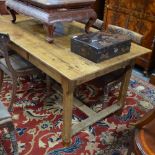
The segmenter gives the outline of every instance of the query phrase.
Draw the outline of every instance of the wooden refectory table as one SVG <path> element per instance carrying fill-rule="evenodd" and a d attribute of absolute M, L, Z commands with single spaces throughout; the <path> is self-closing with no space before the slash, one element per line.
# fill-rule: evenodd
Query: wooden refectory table
<path fill-rule="evenodd" d="M 48 44 L 44 39 L 45 34 L 41 28 L 42 24 L 30 18 L 19 16 L 18 21 L 15 25 L 10 23 L 9 16 L 0 17 L 1 26 L 0 27 L 0 32 L 7 33 L 10 35 L 11 43 L 11 48 L 15 50 L 19 54 L 61 84 L 63 89 L 63 123 L 62 138 L 65 145 L 70 144 L 70 140 L 72 135 L 74 135 L 86 127 L 107 116 L 123 108 L 125 103 L 126 94 L 135 58 L 152 51 L 136 44 L 132 43 L 131 50 L 129 53 L 113 58 L 97 64 L 71 52 L 70 49 L 70 40 L 73 35 L 78 34 L 84 31 L 84 25 L 76 22 L 61 24 L 60 22 L 57 27 L 56 32 L 55 42 L 52 44 Z M 119 95 L 118 102 L 98 113 L 93 111 L 76 99 L 74 99 L 73 95 L 74 89 L 76 86 L 88 81 L 104 75 L 120 68 L 126 68 L 125 75 L 124 73 Z M 86 113 L 89 117 L 87 119 L 73 126 L 72 125 L 72 115 L 73 103 Z"/>
<path fill-rule="evenodd" d="M 96 20 L 97 16 L 95 11 L 92 8 L 92 6 L 95 2 L 95 0 L 6 0 L 6 5 L 9 11 L 13 18 L 12 21 L 14 24 L 16 20 L 16 12 L 32 17 L 40 21 L 44 24 L 44 29 L 46 30 L 47 34 L 46 40 L 49 42 L 53 42 L 53 34 L 55 29 L 54 24 L 55 23 L 61 21 L 68 21 L 79 20 L 88 19 L 88 21 L 85 27 L 85 31 L 89 33 L 89 29 L 93 24 Z"/>

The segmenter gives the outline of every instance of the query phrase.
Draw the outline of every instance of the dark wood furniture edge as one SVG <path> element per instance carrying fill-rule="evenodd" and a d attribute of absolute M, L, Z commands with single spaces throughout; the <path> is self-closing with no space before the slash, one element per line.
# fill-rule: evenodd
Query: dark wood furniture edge
<path fill-rule="evenodd" d="M 74 9 L 76 4 L 76 7 L 80 8 L 90 5 L 88 6 L 92 6 L 95 1 L 93 2 L 92 0 L 90 1 L 85 1 L 81 0 L 82 3 L 78 2 L 74 3 L 58 4 L 52 5 L 49 3 L 44 4 L 39 2 L 40 1 L 28 0 L 18 0 L 16 1 L 32 4 L 30 5 L 34 6 L 44 9 L 53 9 L 66 8 L 71 9 L 69 8 Z"/>
<path fill-rule="evenodd" d="M 81 20 L 85 18 L 89 19 L 87 23 L 86 22 L 85 31 L 87 33 L 89 33 L 90 27 L 92 27 L 95 22 L 97 18 L 97 15 L 95 11 L 89 6 L 88 6 L 84 8 L 72 9 L 61 11 L 56 11 L 51 10 L 51 12 L 49 12 L 45 9 L 45 10 L 25 4 L 26 3 L 19 2 L 15 0 L 11 1 L 7 0 L 9 1 L 6 1 L 7 8 L 9 12 L 12 17 L 12 23 L 15 23 L 16 21 L 16 12 L 21 13 L 25 15 L 29 16 L 41 21 L 44 25 L 44 29 L 45 29 L 47 35 L 46 39 L 49 43 L 53 42 L 53 33 L 55 28 L 53 26 L 54 23 L 60 21 L 66 21 Z M 58 17 L 60 18 L 55 18 Z M 53 14 L 52 12 L 53 11 Z"/>
<path fill-rule="evenodd" d="M 150 78 L 150 83 L 154 85 L 155 85 L 155 67 L 154 70 L 154 74 L 153 72 Z M 155 59 L 155 35 L 154 37 L 153 46 L 152 59 L 154 58 Z M 155 60 L 154 61 L 155 64 Z M 153 64 L 152 63 L 152 65 L 153 65 Z"/>
<path fill-rule="evenodd" d="M 138 57 L 136 60 L 136 64 L 137 64 L 143 67 L 144 69 L 144 75 L 149 76 L 150 72 L 152 72 L 155 67 L 155 60 L 154 62 L 155 54 L 155 50 L 152 50 L 152 53 Z M 107 14 L 109 9 L 111 10 L 115 10 L 116 12 L 120 12 L 126 14 L 130 14 L 129 10 L 124 8 L 119 7 L 119 10 L 118 7 L 113 6 L 112 8 L 111 5 L 109 5 L 110 0 L 105 0 L 104 15 L 104 23 L 103 27 L 104 31 L 106 29 L 108 25 L 107 20 L 108 22 Z M 155 16 L 151 15 L 152 14 L 145 13 L 143 17 L 139 17 L 142 19 L 147 21 L 147 20 L 152 22 L 155 21 Z M 136 10 L 135 11 L 134 10 L 132 14 L 133 16 L 134 17 L 138 17 L 138 12 L 140 11 Z M 117 16 L 115 19 L 117 20 Z M 114 23 L 109 23 L 112 24 Z M 151 50 L 151 47 L 150 48 Z"/>
<path fill-rule="evenodd" d="M 0 0 L 0 15 L 7 15 L 8 13 L 8 12 L 5 5 L 5 0 Z"/>
<path fill-rule="evenodd" d="M 155 73 L 153 74 L 152 74 L 150 78 L 150 82 L 151 84 L 155 85 Z"/>
<path fill-rule="evenodd" d="M 145 117 L 143 117 L 135 123 L 130 123 L 130 125 L 135 126 L 137 128 L 141 128 L 150 122 L 154 119 L 155 119 L 155 108 L 153 109 L 146 114 L 143 116 Z"/>

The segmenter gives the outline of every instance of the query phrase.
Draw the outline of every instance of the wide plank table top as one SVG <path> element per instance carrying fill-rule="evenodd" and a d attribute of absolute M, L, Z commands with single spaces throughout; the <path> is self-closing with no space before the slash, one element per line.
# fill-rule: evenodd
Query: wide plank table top
<path fill-rule="evenodd" d="M 87 79 L 92 79 L 97 76 L 102 72 L 108 73 L 108 71 L 116 66 L 123 65 L 123 62 L 126 62 L 132 60 L 137 57 L 152 51 L 150 50 L 138 45 L 132 43 L 131 50 L 129 53 L 118 56 L 100 63 L 95 63 L 84 58 L 78 55 L 71 52 L 70 49 L 70 40 L 74 35 L 79 33 L 84 32 L 84 25 L 80 23 L 75 22 L 62 24 L 60 22 L 56 27 L 55 40 L 53 44 L 49 44 L 44 40 L 45 36 L 44 31 L 42 28 L 42 24 L 38 22 L 31 18 L 20 16 L 18 18 L 18 22 L 15 24 L 11 24 L 9 16 L 0 16 L 0 32 L 8 33 L 13 44 L 15 44 L 25 51 L 30 55 L 34 57 L 38 60 L 56 73 L 70 80 L 75 81 Z"/>
<path fill-rule="evenodd" d="M 69 7 L 76 7 L 74 8 L 81 6 L 88 6 L 94 3 L 96 1 L 94 0 L 17 0 L 19 1 L 28 2 L 26 3 L 32 4 L 39 7 L 44 8 L 61 8 L 66 7 L 64 8 Z"/>

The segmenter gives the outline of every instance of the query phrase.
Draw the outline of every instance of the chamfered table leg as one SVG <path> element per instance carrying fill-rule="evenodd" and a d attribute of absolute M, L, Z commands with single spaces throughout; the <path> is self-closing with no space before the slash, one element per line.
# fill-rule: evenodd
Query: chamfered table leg
<path fill-rule="evenodd" d="M 71 133 L 72 121 L 72 117 L 73 101 L 73 94 L 74 88 L 72 83 L 71 83 L 67 80 L 63 80 L 62 84 L 63 90 L 63 126 L 62 137 L 64 146 L 69 146 L 71 142 Z"/>
<path fill-rule="evenodd" d="M 120 104 L 122 108 L 121 108 L 122 110 L 125 104 L 125 101 L 128 88 L 132 72 L 132 67 L 133 69 L 134 62 L 133 62 L 128 66 L 127 67 L 124 74 L 120 90 L 119 94 L 118 103 L 119 104 Z"/>

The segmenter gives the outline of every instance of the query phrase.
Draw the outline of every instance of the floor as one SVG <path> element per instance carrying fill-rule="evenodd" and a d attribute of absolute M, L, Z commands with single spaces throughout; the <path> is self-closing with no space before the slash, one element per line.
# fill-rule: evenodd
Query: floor
<path fill-rule="evenodd" d="M 149 82 L 149 77 L 144 76 L 143 71 L 143 69 L 137 66 L 135 66 L 135 68 L 133 70 L 133 74 L 140 78 L 141 79 L 147 82 Z"/>

